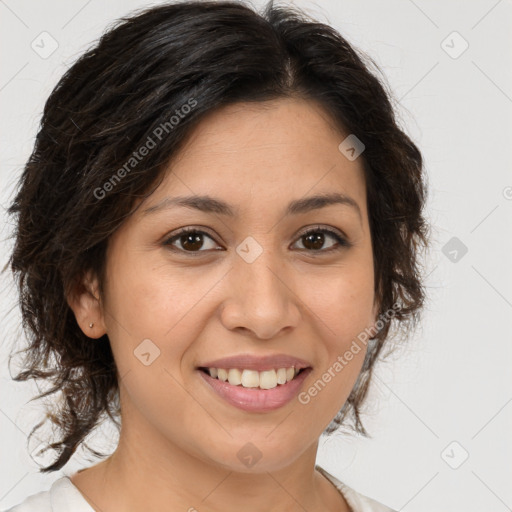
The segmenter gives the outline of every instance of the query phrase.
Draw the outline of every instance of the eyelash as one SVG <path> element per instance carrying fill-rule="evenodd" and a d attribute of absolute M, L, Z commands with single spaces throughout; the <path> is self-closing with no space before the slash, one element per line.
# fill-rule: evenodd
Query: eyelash
<path fill-rule="evenodd" d="M 326 234 L 333 237 L 338 244 L 330 248 L 315 250 L 301 249 L 299 250 L 309 252 L 313 255 L 329 253 L 349 248 L 353 245 L 348 240 L 334 231 L 326 228 L 318 227 L 313 227 L 301 234 L 298 238 L 298 240 L 311 234 L 318 233 Z M 182 229 L 171 237 L 165 240 L 163 244 L 171 250 L 175 252 L 179 252 L 192 255 L 195 257 L 201 253 L 209 252 L 209 250 L 188 251 L 171 246 L 173 242 L 183 236 L 192 233 L 205 235 L 212 239 L 214 238 L 205 231 L 195 228 L 188 227 Z"/>

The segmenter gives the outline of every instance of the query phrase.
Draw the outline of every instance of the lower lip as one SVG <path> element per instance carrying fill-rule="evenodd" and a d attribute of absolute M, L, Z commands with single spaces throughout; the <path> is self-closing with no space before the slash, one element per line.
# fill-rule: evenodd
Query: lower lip
<path fill-rule="evenodd" d="M 303 382 L 310 372 L 312 368 L 308 368 L 304 370 L 292 380 L 282 385 L 278 384 L 275 388 L 264 390 L 257 388 L 245 388 L 241 386 L 235 386 L 212 377 L 208 374 L 200 370 L 198 370 L 205 382 L 221 397 L 229 403 L 234 406 L 245 411 L 254 412 L 268 412 L 280 408 L 289 402 L 298 394 Z"/>

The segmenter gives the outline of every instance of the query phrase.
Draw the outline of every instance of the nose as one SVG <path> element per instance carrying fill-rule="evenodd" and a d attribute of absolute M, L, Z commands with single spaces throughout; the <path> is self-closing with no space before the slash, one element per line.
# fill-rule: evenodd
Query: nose
<path fill-rule="evenodd" d="M 250 264 L 241 257 L 236 256 L 233 268 L 228 275 L 228 284 L 226 296 L 221 308 L 221 319 L 224 326 L 230 330 L 250 331 L 255 337 L 262 339 L 270 339 L 275 337 L 283 330 L 290 330 L 297 326 L 301 316 L 300 309 L 300 302 L 296 288 L 297 281 L 269 251 L 264 250 L 260 256 Z"/>

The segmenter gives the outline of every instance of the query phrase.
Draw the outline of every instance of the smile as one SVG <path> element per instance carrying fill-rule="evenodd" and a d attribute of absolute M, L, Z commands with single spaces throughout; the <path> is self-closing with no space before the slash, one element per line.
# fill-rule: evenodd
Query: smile
<path fill-rule="evenodd" d="M 199 368 L 203 371 L 207 372 L 211 377 L 230 384 L 234 386 L 240 385 L 245 388 L 273 389 L 279 385 L 283 385 L 295 378 L 304 369 L 297 369 L 293 367 L 286 368 L 272 369 L 264 371 L 259 371 L 248 369 L 238 369 L 234 368 L 230 369 L 216 368 Z"/>
<path fill-rule="evenodd" d="M 198 372 L 203 381 L 207 384 L 208 388 L 224 401 L 235 407 L 248 412 L 268 412 L 282 407 L 287 404 L 299 393 L 304 381 L 313 368 L 297 369 L 292 367 L 260 371 L 250 370 L 206 368 L 199 368 Z M 281 384 L 284 376 L 285 382 Z"/>

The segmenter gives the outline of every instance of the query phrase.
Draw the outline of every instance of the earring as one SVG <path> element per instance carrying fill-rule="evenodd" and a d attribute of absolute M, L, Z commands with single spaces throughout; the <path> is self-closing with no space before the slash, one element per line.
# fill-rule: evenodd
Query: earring
<path fill-rule="evenodd" d="M 91 322 L 89 325 L 90 328 L 92 328 L 94 324 L 94 323 Z"/>

